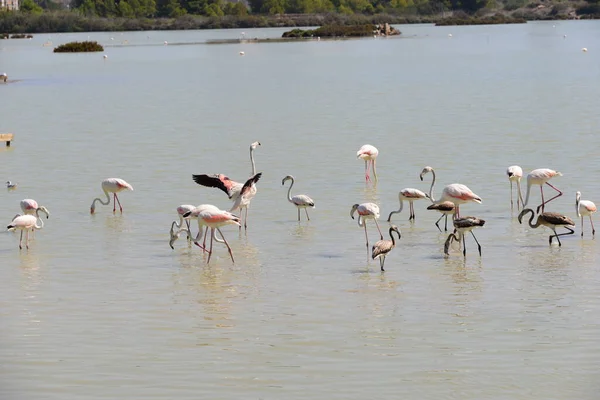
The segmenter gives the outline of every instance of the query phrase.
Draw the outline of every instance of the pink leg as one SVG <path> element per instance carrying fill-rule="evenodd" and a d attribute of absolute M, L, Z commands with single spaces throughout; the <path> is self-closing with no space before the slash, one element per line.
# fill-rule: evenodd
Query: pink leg
<path fill-rule="evenodd" d="M 118 203 L 120 208 L 120 209 L 121 214 L 123 210 L 117 195 L 116 194 L 115 192 L 115 198 Z M 115 211 L 114 209 L 113 211 Z M 115 205 L 116 207 L 116 204 Z"/>
<path fill-rule="evenodd" d="M 543 202 L 542 205 L 542 211 L 544 208 L 544 204 L 548 203 L 553 200 L 561 196 L 562 196 L 563 192 L 558 189 L 551 184 L 547 182 L 546 183 L 546 184 L 558 192 L 558 194 L 547 201 Z M 539 206 L 538 208 L 538 213 L 539 211 Z"/>
<path fill-rule="evenodd" d="M 374 221 L 378 230 L 380 234 L 380 239 L 383 240 L 383 235 L 378 224 L 377 220 L 374 217 Z"/>
<path fill-rule="evenodd" d="M 370 180 L 369 173 L 369 165 L 368 160 L 365 160 L 365 177 L 366 181 L 368 181 Z"/>
<path fill-rule="evenodd" d="M 232 249 L 230 247 L 224 236 L 218 227 L 217 229 L 216 227 L 217 231 L 221 234 L 221 236 L 227 247 L 233 263 L 235 263 L 234 258 L 232 253 Z"/>
<path fill-rule="evenodd" d="M 211 255 L 212 255 L 213 243 L 214 232 L 214 228 L 211 228 L 211 235 L 210 244 L 209 257 L 208 255 L 207 265 L 210 261 Z"/>

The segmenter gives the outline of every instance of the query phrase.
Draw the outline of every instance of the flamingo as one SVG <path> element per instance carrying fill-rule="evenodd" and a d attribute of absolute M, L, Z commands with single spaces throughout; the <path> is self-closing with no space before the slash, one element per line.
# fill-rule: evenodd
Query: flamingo
<path fill-rule="evenodd" d="M 213 206 L 211 207 L 206 207 L 198 212 L 199 232 L 195 242 L 198 246 L 198 242 L 201 238 L 202 229 L 201 224 L 211 228 L 211 238 L 210 249 L 208 250 L 209 256 L 207 262 L 209 264 L 212 253 L 213 239 L 219 242 L 215 235 L 215 229 L 219 232 L 223 241 L 227 247 L 233 263 L 235 262 L 231 249 L 223 234 L 220 229 L 221 226 L 232 224 L 240 226 L 240 218 L 227 211 L 221 210 Z M 193 212 L 189 212 L 184 215 L 187 219 Z"/>
<path fill-rule="evenodd" d="M 247 229 L 247 223 L 248 209 L 251 201 L 254 197 L 257 191 L 256 184 L 262 175 L 262 173 L 257 173 L 246 181 L 242 187 L 239 195 L 235 201 L 229 212 L 232 212 L 238 209 L 240 210 L 240 217 L 243 212 L 244 208 L 246 210 L 245 214 L 244 223 L 244 229 Z M 241 230 L 241 224 L 240 227 Z"/>
<path fill-rule="evenodd" d="M 122 179 L 118 178 L 109 178 L 102 181 L 101 186 L 103 191 L 106 196 L 106 203 L 99 198 L 95 198 L 90 208 L 90 212 L 92 215 L 95 211 L 95 205 L 98 200 L 102 205 L 110 205 L 110 199 L 109 192 L 113 194 L 114 198 L 113 205 L 113 214 L 116 210 L 116 204 L 118 201 L 121 213 L 123 210 L 121 204 L 118 198 L 117 193 L 127 189 L 133 191 L 133 187 L 128 183 Z"/>
<path fill-rule="evenodd" d="M 378 149 L 371 145 L 365 143 L 357 152 L 357 157 L 365 161 L 365 177 L 366 181 L 370 181 L 370 167 L 372 164 L 373 174 L 376 182 L 378 180 L 376 172 L 376 159 L 378 155 Z"/>
<path fill-rule="evenodd" d="M 185 231 L 187 234 L 188 241 L 191 241 L 191 230 L 189 220 L 184 218 L 183 215 L 190 211 L 193 211 L 196 207 L 192 205 L 188 204 L 182 204 L 176 208 L 177 213 L 179 217 L 179 222 L 175 221 L 172 222 L 170 232 L 170 236 L 172 241 L 170 244 L 171 248 L 173 248 L 172 243 L 174 242 L 173 238 L 175 235 L 174 230 L 175 226 L 179 231 Z M 187 229 L 181 229 L 185 221 Z M 180 232 L 178 232 L 175 241 L 178 237 Z"/>
<path fill-rule="evenodd" d="M 397 232 L 399 241 L 401 237 L 401 233 L 397 226 L 393 225 L 389 229 L 389 234 L 392 240 L 380 240 L 375 243 L 372 248 L 372 260 L 379 258 L 381 271 L 385 271 L 384 269 L 384 265 L 386 257 L 394 248 L 396 244 L 393 232 Z"/>
<path fill-rule="evenodd" d="M 595 204 L 591 201 L 587 200 L 581 200 L 581 192 L 577 191 L 576 194 L 576 204 L 577 214 L 581 219 L 582 230 L 581 233 L 581 237 L 583 237 L 583 216 L 589 216 L 590 221 L 592 229 L 592 236 L 596 235 L 595 234 L 595 230 L 592 219 L 592 214 L 596 212 L 597 208 Z"/>
<path fill-rule="evenodd" d="M 574 234 L 574 230 L 570 228 L 575 225 L 572 219 L 566 216 L 553 212 L 544 212 L 538 215 L 535 225 L 532 222 L 535 214 L 532 209 L 527 208 L 522 210 L 518 217 L 519 223 L 522 223 L 522 219 L 527 213 L 531 213 L 531 216 L 528 222 L 530 227 L 535 229 L 541 225 L 543 225 L 551 229 L 555 234 L 549 236 L 549 243 L 551 246 L 554 236 L 557 240 L 560 247 L 561 245 L 559 236 Z M 568 233 L 557 234 L 556 229 L 558 227 L 563 227 L 569 231 Z"/>
<path fill-rule="evenodd" d="M 517 203 L 517 207 L 519 210 L 519 200 L 521 204 L 523 204 L 523 200 L 521 191 L 520 182 L 523 174 L 522 167 L 515 165 L 508 167 L 506 173 L 508 177 L 510 183 L 511 197 L 511 211 L 513 208 L 513 182 L 516 182 L 517 191 L 518 191 Z"/>
<path fill-rule="evenodd" d="M 358 223 L 359 227 L 364 227 L 366 240 L 367 254 L 369 249 L 368 237 L 366 227 L 366 219 L 373 219 L 375 223 L 380 234 L 380 239 L 383 240 L 383 236 L 379 226 L 377 220 L 380 216 L 380 212 L 378 204 L 367 202 L 369 203 L 354 204 L 351 209 L 351 218 L 354 219 L 354 213 L 358 211 Z"/>
<path fill-rule="evenodd" d="M 251 199 L 255 196 L 257 189 L 255 185 L 251 185 L 250 190 L 252 192 L 246 195 L 246 201 L 243 202 L 236 206 L 236 202 L 244 185 L 244 184 L 232 180 L 224 174 L 214 174 L 210 175 L 206 174 L 195 174 L 191 176 L 197 184 L 207 187 L 217 188 L 225 192 L 229 198 L 229 199 L 234 201 L 234 206 L 229 210 L 231 212 L 240 207 L 240 217 L 243 217 L 243 209 L 246 209 L 246 214 L 244 220 L 244 226 L 246 229 L 247 225 L 248 208 Z M 254 150 L 262 144 L 257 141 L 250 145 L 251 177 L 256 176 L 256 170 L 254 158 Z"/>
<path fill-rule="evenodd" d="M 471 232 L 472 235 L 478 246 L 479 255 L 481 256 L 481 247 L 472 230 L 478 227 L 485 225 L 485 220 L 476 217 L 466 216 L 468 217 L 459 218 L 452 220 L 455 228 L 454 232 L 449 235 L 445 243 L 444 248 L 444 252 L 447 256 L 449 253 L 449 248 L 453 240 L 459 241 L 463 240 L 463 256 L 467 257 L 466 256 L 466 241 L 464 236 L 466 232 Z M 457 231 L 461 235 L 459 236 L 456 235 Z"/>
<path fill-rule="evenodd" d="M 449 201 L 445 201 L 438 203 L 434 203 L 427 207 L 428 210 L 437 210 L 442 214 L 439 219 L 434 223 L 441 232 L 441 228 L 439 226 L 439 222 L 442 218 L 446 217 L 445 222 L 445 231 L 447 231 L 447 219 L 448 215 L 452 215 L 454 217 L 456 210 L 454 203 Z"/>
<path fill-rule="evenodd" d="M 460 216 L 459 207 L 462 204 L 470 202 L 482 203 L 482 199 L 477 195 L 473 192 L 465 185 L 456 183 L 445 186 L 443 190 L 442 195 L 439 202 L 445 201 L 449 201 L 453 203 L 456 207 L 456 215 L 457 219 Z"/>
<path fill-rule="evenodd" d="M 314 201 L 308 196 L 303 194 L 299 195 L 291 196 L 291 190 L 294 183 L 294 177 L 288 174 L 282 181 L 282 187 L 286 181 L 291 180 L 290 186 L 288 190 L 287 198 L 289 202 L 293 204 L 297 207 L 298 215 L 298 221 L 300 221 L 300 209 L 304 208 L 307 218 L 307 220 L 310 220 L 307 210 L 308 207 L 315 208 Z"/>
<path fill-rule="evenodd" d="M 42 212 L 46 214 L 46 218 L 48 219 L 50 214 L 47 208 L 43 206 L 38 206 L 38 204 L 35 200 L 31 199 L 25 199 L 20 202 L 21 209 L 25 215 L 36 215 L 39 219 L 39 212 Z M 35 231 L 33 228 L 32 231 L 33 235 L 35 236 Z M 16 214 L 15 218 L 21 215 L 20 214 Z"/>
<path fill-rule="evenodd" d="M 536 169 L 530 172 L 527 176 L 527 187 L 526 198 L 523 207 L 527 206 L 529 201 L 531 186 L 535 184 L 540 186 L 541 195 L 542 203 L 537 208 L 537 213 L 539 213 L 541 208 L 543 213 L 545 204 L 546 204 L 558 197 L 562 196 L 563 193 L 547 181 L 556 176 L 562 176 L 562 173 L 554 170 L 545 168 L 540 169 Z M 543 187 L 544 183 L 549 186 L 558 192 L 558 195 L 552 198 L 547 201 L 544 200 Z"/>
<path fill-rule="evenodd" d="M 433 194 L 433 190 L 435 185 L 436 179 L 436 174 L 434 169 L 429 166 L 425 166 L 419 176 L 421 181 L 423 181 L 424 177 L 427 173 L 431 173 L 433 178 L 431 184 L 429 192 L 429 198 L 432 204 L 426 208 L 429 210 L 436 210 L 442 214 L 439 219 L 435 223 L 436 226 L 441 233 L 441 230 L 439 226 L 439 221 L 445 216 L 445 231 L 447 231 L 447 223 L 448 215 L 452 215 L 453 219 L 456 214 L 456 208 L 453 202 L 447 201 L 436 202 Z"/>
<path fill-rule="evenodd" d="M 42 219 L 38 217 L 31 215 L 22 215 L 15 217 L 7 227 L 8 231 L 19 229 L 21 232 L 19 244 L 19 248 L 22 249 L 23 230 L 26 232 L 26 248 L 29 249 L 29 232 L 33 229 L 42 229 L 44 224 Z M 37 225 L 38 218 L 40 222 L 40 225 Z"/>
<path fill-rule="evenodd" d="M 17 183 L 14 183 L 10 181 L 7 181 L 6 183 L 7 189 L 12 190 L 10 189 L 15 189 L 17 187 Z"/>
<path fill-rule="evenodd" d="M 216 206 L 208 204 L 203 204 L 196 206 L 192 206 L 191 210 L 185 212 L 179 216 L 189 224 L 189 219 L 195 219 L 198 221 L 199 231 L 194 241 L 197 246 L 206 251 L 205 246 L 206 237 L 208 232 L 208 227 L 205 227 L 204 241 L 202 246 L 198 242 L 202 237 L 201 231 L 204 226 L 203 222 L 200 220 L 198 218 L 199 213 L 205 210 L 210 209 L 218 211 L 219 210 Z M 181 226 L 181 222 L 177 225 L 177 221 L 173 221 L 171 225 L 170 236 L 170 240 L 169 244 L 172 249 L 174 249 L 173 244 L 179 237 L 182 232 L 190 233 L 190 229 L 188 224 L 188 229 L 182 228 L 179 229 L 175 232 L 173 228 L 176 226 Z M 215 237 L 218 242 L 223 243 L 223 241 Z M 187 237 L 191 239 L 190 235 Z"/>
<path fill-rule="evenodd" d="M 415 220 L 414 207 L 413 201 L 431 197 L 429 195 L 417 189 L 411 188 L 405 188 L 400 191 L 398 196 L 400 205 L 398 210 L 390 212 L 387 221 L 391 223 L 391 218 L 393 214 L 401 212 L 403 208 L 403 204 L 404 200 L 409 202 L 410 213 L 409 220 Z"/>

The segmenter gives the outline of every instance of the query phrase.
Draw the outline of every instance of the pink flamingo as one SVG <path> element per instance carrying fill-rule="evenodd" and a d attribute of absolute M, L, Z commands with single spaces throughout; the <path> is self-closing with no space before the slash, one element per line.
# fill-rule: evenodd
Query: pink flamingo
<path fill-rule="evenodd" d="M 354 219 L 354 213 L 358 211 L 358 223 L 359 227 L 364 227 L 366 240 L 367 256 L 369 252 L 369 248 L 368 237 L 366 227 L 366 219 L 373 219 L 375 223 L 380 234 L 380 240 L 383 240 L 383 236 L 379 226 L 377 220 L 380 216 L 380 212 L 378 204 L 367 202 L 369 203 L 354 204 L 351 209 L 351 218 Z"/>
<path fill-rule="evenodd" d="M 508 167 L 506 173 L 508 177 L 510 183 L 511 191 L 511 211 L 513 208 L 513 182 L 517 183 L 516 184 L 518 194 L 517 199 L 517 207 L 519 210 L 519 200 L 521 204 L 523 204 L 523 200 L 521 191 L 520 182 L 523 174 L 522 167 L 515 165 Z"/>
<path fill-rule="evenodd" d="M 21 215 L 16 217 L 15 217 L 7 227 L 9 231 L 18 229 L 22 231 L 21 232 L 19 244 L 19 248 L 22 249 L 23 230 L 26 232 L 26 248 L 29 249 L 29 234 L 31 230 L 36 229 L 43 229 L 43 221 L 41 218 L 31 215 Z M 37 225 L 38 218 L 40 222 L 40 225 Z"/>
<path fill-rule="evenodd" d="M 195 206 L 187 204 L 182 204 L 176 208 L 177 213 L 179 217 L 179 222 L 173 221 L 171 225 L 170 234 L 171 239 L 170 244 L 171 248 L 175 248 L 173 246 L 174 241 L 178 238 L 180 233 L 184 231 L 188 234 L 187 235 L 188 241 L 191 241 L 191 230 L 189 220 L 183 217 L 184 214 L 195 209 Z M 185 221 L 187 229 L 181 229 Z M 175 226 L 178 230 L 176 234 L 174 230 Z"/>
<path fill-rule="evenodd" d="M 390 212 L 387 221 L 391 222 L 392 215 L 396 213 L 400 213 L 403 209 L 403 201 L 409 201 L 409 206 L 410 212 L 409 221 L 415 219 L 414 206 L 413 201 L 431 197 L 429 195 L 417 189 L 411 188 L 405 188 L 400 191 L 398 196 L 399 198 L 400 205 L 398 210 Z"/>
<path fill-rule="evenodd" d="M 20 203 L 21 210 L 23 211 L 24 215 L 34 215 L 39 217 L 39 212 L 42 212 L 46 214 L 46 218 L 48 219 L 50 214 L 47 208 L 43 206 L 39 206 L 35 200 L 31 199 L 23 199 Z M 32 233 L 35 237 L 35 229 L 32 229 Z M 18 213 L 15 217 L 21 216 Z"/>
<path fill-rule="evenodd" d="M 255 184 L 261 174 L 258 177 L 251 185 L 244 199 L 240 199 L 238 204 L 238 200 L 244 184 L 232 180 L 224 174 L 195 174 L 191 176 L 197 184 L 207 187 L 217 188 L 226 193 L 229 198 L 234 201 L 234 206 L 230 209 L 230 213 L 238 208 L 240 209 L 240 217 L 243 217 L 243 212 L 244 208 L 246 211 L 244 219 L 244 227 L 247 228 L 247 224 L 248 210 L 250 202 L 257 192 L 257 188 Z M 259 141 L 251 143 L 250 148 L 250 157 L 252 169 L 250 180 L 256 177 L 256 170 L 253 153 L 256 148 L 261 145 Z"/>
<path fill-rule="evenodd" d="M 436 203 L 440 203 L 444 201 L 449 201 L 453 203 L 456 207 L 456 212 L 455 214 L 456 218 L 460 218 L 459 207 L 461 205 L 470 202 L 482 203 L 482 199 L 477 195 L 473 192 L 465 185 L 456 183 L 445 186 L 443 190 L 440 200 Z"/>
<path fill-rule="evenodd" d="M 194 243 L 203 250 L 208 252 L 205 248 L 207 234 L 208 232 L 208 226 L 205 227 L 204 240 L 203 244 L 201 246 L 198 242 L 203 236 L 201 231 L 204 226 L 203 221 L 198 218 L 199 213 L 203 211 L 211 209 L 214 211 L 220 211 L 216 206 L 208 204 L 202 204 L 197 206 L 192 206 L 191 210 L 184 212 L 180 217 L 186 221 L 186 223 L 189 223 L 189 219 L 196 219 L 198 223 L 199 231 L 195 239 L 194 238 Z M 182 232 L 186 232 L 189 233 L 190 228 L 187 230 L 184 228 L 174 232 L 174 226 L 178 226 L 177 221 L 173 221 L 171 228 L 170 234 L 171 238 L 169 244 L 173 248 L 173 244 L 179 237 Z M 215 235 L 215 240 L 218 242 L 223 243 L 223 239 L 218 239 Z M 191 239 L 191 233 L 188 237 Z M 181 223 L 178 225 L 181 226 Z"/>
<path fill-rule="evenodd" d="M 592 219 L 592 214 L 596 212 L 597 208 L 595 204 L 591 201 L 587 200 L 581 200 L 581 192 L 577 191 L 576 194 L 576 204 L 577 214 L 581 219 L 582 230 L 581 233 L 581 237 L 583 237 L 583 216 L 589 216 L 590 221 L 592 229 L 592 236 L 596 235 L 595 234 L 595 230 Z"/>
<path fill-rule="evenodd" d="M 110 199 L 109 192 L 113 194 L 114 198 L 113 205 L 113 214 L 116 210 L 116 204 L 118 201 L 121 213 L 123 210 L 121 204 L 118 198 L 117 193 L 127 189 L 133 191 L 133 187 L 125 181 L 121 179 L 117 178 L 109 178 L 102 181 L 101 186 L 103 191 L 106 196 L 106 203 L 99 198 L 95 198 L 90 208 L 91 215 L 95 212 L 95 205 L 98 200 L 102 205 L 110 205 Z"/>
<path fill-rule="evenodd" d="M 357 151 L 357 157 L 365 161 L 365 177 L 366 181 L 370 181 L 370 166 L 372 166 L 373 172 L 374 177 L 376 182 L 378 180 L 376 172 L 376 159 L 378 155 L 378 149 L 372 145 L 366 144 Z"/>
<path fill-rule="evenodd" d="M 542 202 L 537 208 L 537 213 L 540 213 L 540 207 L 543 213 L 544 209 L 544 206 L 551 201 L 563 195 L 563 193 L 558 189 L 548 182 L 552 178 L 556 176 L 562 176 L 562 173 L 558 172 L 554 170 L 545 168 L 537 169 L 530 172 L 527 176 L 527 190 L 525 202 L 523 207 L 527 206 L 529 199 L 530 194 L 531 186 L 535 184 L 540 186 L 541 196 Z M 549 186 L 558 192 L 556 196 L 546 201 L 544 200 L 543 187 L 544 183 Z"/>
<path fill-rule="evenodd" d="M 209 256 L 207 262 L 209 264 L 212 253 L 213 240 L 219 241 L 215 235 L 215 230 L 219 232 L 223 241 L 227 247 L 233 263 L 235 262 L 231 249 L 223 234 L 220 229 L 220 227 L 231 224 L 240 226 L 240 218 L 228 212 L 214 207 L 216 208 L 206 208 L 198 213 L 198 218 L 200 230 L 196 239 L 195 243 L 200 240 L 200 236 L 202 232 L 201 224 L 211 228 L 211 236 L 210 249 L 208 250 Z M 189 217 L 192 212 L 185 213 L 183 217 Z"/>

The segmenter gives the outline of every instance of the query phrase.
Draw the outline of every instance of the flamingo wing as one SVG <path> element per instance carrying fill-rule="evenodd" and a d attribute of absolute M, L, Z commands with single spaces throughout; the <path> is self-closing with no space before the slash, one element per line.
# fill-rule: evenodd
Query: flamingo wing
<path fill-rule="evenodd" d="M 198 175 L 192 175 L 193 180 L 198 184 L 207 187 L 217 188 L 221 190 L 227 194 L 230 200 L 233 194 L 233 187 L 239 183 L 233 181 L 228 177 L 222 174 L 214 174 L 210 175 L 206 174 L 200 174 Z"/>
<path fill-rule="evenodd" d="M 257 173 L 252 177 L 247 180 L 243 186 L 240 192 L 240 196 L 246 196 L 250 193 L 252 185 L 253 186 L 259 180 L 262 175 L 262 173 Z"/>

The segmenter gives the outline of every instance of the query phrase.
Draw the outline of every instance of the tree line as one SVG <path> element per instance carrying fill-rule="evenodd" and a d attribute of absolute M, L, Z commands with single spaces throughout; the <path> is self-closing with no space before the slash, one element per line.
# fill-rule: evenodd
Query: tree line
<path fill-rule="evenodd" d="M 71 0 L 70 9 L 86 17 L 117 18 L 177 18 L 187 15 L 199 15 L 209 17 L 222 17 L 227 16 L 244 17 L 250 15 L 312 14 L 373 15 L 378 14 L 397 15 L 438 15 L 448 10 L 473 13 L 483 8 L 512 10 L 522 7 L 534 7 L 538 4 L 554 4 L 547 0 L 517 0 L 248 0 L 248 5 L 241 0 Z M 64 7 L 51 0 L 21 0 L 21 12 L 38 14 L 46 10 L 57 10 Z M 600 0 L 570 1 L 555 0 L 556 4 L 579 4 L 578 8 L 585 7 L 589 8 L 590 14 L 600 9 Z"/>

